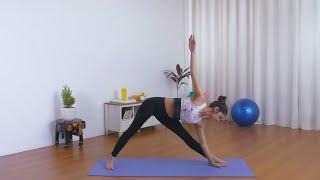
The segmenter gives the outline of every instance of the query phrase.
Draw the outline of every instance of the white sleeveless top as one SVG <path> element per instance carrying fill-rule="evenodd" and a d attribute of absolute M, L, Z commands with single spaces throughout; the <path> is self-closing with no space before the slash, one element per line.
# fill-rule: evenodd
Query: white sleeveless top
<path fill-rule="evenodd" d="M 206 103 L 205 103 L 201 105 L 193 105 L 190 99 L 190 98 L 186 97 L 188 98 L 181 98 L 181 104 L 180 119 L 185 122 L 188 123 L 195 124 L 200 122 L 201 120 L 199 113 L 199 112 L 207 106 Z"/>

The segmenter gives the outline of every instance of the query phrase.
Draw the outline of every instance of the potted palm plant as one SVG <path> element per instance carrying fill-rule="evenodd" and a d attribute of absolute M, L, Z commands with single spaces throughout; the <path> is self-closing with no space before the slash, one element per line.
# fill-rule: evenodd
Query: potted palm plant
<path fill-rule="evenodd" d="M 76 114 L 76 110 L 73 106 L 75 102 L 75 98 L 72 95 L 72 90 L 66 85 L 64 85 L 62 90 L 61 92 L 62 102 L 63 100 L 62 117 L 64 119 L 71 119 L 75 118 Z"/>
<path fill-rule="evenodd" d="M 191 74 L 189 70 L 189 67 L 183 70 L 178 63 L 176 66 L 176 73 L 172 71 L 168 70 L 167 70 L 164 72 L 167 78 L 168 78 L 174 82 L 176 87 L 177 95 L 178 98 L 179 94 L 179 88 L 183 85 L 187 85 L 187 83 L 182 80 L 187 77 L 188 79 Z"/>

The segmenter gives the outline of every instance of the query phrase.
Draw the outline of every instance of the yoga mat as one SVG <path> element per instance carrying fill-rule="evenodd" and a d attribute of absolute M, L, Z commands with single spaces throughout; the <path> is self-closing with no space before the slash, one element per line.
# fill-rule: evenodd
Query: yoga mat
<path fill-rule="evenodd" d="M 115 161 L 115 170 L 112 171 L 105 169 L 106 158 L 101 158 L 103 159 L 98 160 L 97 164 L 92 168 L 88 174 L 90 176 L 136 176 L 143 177 L 147 176 L 168 177 L 175 177 L 179 176 L 188 177 L 249 177 L 255 177 L 255 175 L 243 160 L 235 158 L 229 158 L 223 159 L 229 163 L 229 167 L 217 168 L 208 165 L 208 161 L 205 159 L 179 159 L 157 158 L 117 158 Z"/>

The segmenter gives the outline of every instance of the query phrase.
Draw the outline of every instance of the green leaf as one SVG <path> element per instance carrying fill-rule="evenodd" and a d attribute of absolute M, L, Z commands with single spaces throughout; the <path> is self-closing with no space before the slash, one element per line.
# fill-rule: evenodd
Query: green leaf
<path fill-rule="evenodd" d="M 64 85 L 62 90 L 61 95 L 63 102 L 64 106 L 67 107 L 73 107 L 71 106 L 75 103 L 75 99 L 72 95 L 72 90 L 66 85 Z"/>
<path fill-rule="evenodd" d="M 179 79 L 177 78 L 180 77 L 173 72 L 172 73 L 172 74 L 175 79 Z"/>
<path fill-rule="evenodd" d="M 180 86 L 184 84 L 184 85 L 188 85 L 187 84 L 186 82 L 182 82 L 181 84 L 180 82 L 179 89 L 180 87 Z"/>
<path fill-rule="evenodd" d="M 184 73 L 191 68 L 189 67 L 182 72 Z"/>
<path fill-rule="evenodd" d="M 176 79 L 173 77 L 171 77 L 172 80 L 176 83 L 177 83 L 177 79 Z"/>
<path fill-rule="evenodd" d="M 180 76 L 182 75 L 182 70 L 179 64 L 177 64 L 176 67 L 177 74 Z"/>

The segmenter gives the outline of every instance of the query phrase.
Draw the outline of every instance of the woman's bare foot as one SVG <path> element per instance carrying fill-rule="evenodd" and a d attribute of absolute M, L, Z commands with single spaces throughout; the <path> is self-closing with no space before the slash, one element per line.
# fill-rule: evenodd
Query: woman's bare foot
<path fill-rule="evenodd" d="M 114 157 L 113 156 L 109 156 L 107 159 L 106 165 L 106 169 L 109 170 L 114 170 Z"/>

